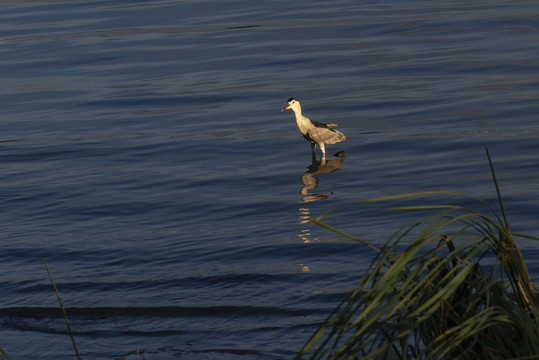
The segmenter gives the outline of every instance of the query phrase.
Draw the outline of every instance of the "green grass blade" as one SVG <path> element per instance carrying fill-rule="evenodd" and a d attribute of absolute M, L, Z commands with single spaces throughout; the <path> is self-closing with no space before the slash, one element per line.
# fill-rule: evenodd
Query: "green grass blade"
<path fill-rule="evenodd" d="M 0 346 L 0 356 L 1 354 L 4 359 L 5 360 L 10 360 L 9 356 L 5 353 L 3 349 Z"/>
<path fill-rule="evenodd" d="M 497 196 L 504 221 L 504 222 L 506 229 L 509 229 L 509 224 L 505 210 L 502 197 L 501 196 L 501 192 L 498 184 L 493 165 L 490 154 L 488 150 L 488 147 L 485 147 L 485 149 L 487 156 L 492 177 L 494 184 L 496 190 Z"/>
<path fill-rule="evenodd" d="M 54 281 L 51 273 L 48 266 L 47 262 L 44 259 L 44 264 L 50 280 L 52 284 L 54 289 L 61 308 L 66 324 L 72 343 L 78 360 L 82 359 L 78 351 L 74 337 L 72 332 L 67 314 L 58 290 Z"/>

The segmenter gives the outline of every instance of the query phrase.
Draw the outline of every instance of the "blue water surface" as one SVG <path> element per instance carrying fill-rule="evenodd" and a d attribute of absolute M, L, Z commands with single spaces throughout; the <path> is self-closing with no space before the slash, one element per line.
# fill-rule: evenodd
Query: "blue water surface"
<path fill-rule="evenodd" d="M 349 1 L 288 1 L 254 2 L 205 0 L 201 1 L 10 1 L 0 4 L 0 168 L 0 347 L 14 359 L 74 359 L 74 351 L 42 260 L 47 260 L 66 307 L 79 351 L 85 359 L 137 359 L 137 350 L 147 359 L 291 359 L 330 312 L 354 286 L 373 257 L 372 250 L 308 222 L 331 208 L 344 207 L 325 218 L 330 224 L 374 244 L 382 243 L 415 214 L 381 213 L 370 207 L 348 206 L 352 201 L 423 190 L 461 191 L 483 198 L 499 209 L 485 150 L 490 151 L 513 231 L 538 235 L 539 122 L 539 4 L 535 1 L 387 1 L 383 3 Z M 280 112 L 288 97 L 299 97 L 305 115 L 317 121 L 337 123 L 347 142 L 327 146 L 328 162 L 313 169 L 309 145 L 299 134 L 290 111 Z M 539 281 L 539 244 L 525 239 L 521 244 L 535 282 Z M 465 206 L 480 206 L 469 198 L 450 199 Z M 346 158 L 332 158 L 331 153 L 346 150 Z"/>

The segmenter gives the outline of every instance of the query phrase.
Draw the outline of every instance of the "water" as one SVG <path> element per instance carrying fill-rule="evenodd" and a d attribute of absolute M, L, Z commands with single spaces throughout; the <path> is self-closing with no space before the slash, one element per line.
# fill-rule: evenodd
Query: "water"
<path fill-rule="evenodd" d="M 68 310 L 78 347 L 85 359 L 135 359 L 139 348 L 147 359 L 290 359 L 351 288 L 373 256 L 369 250 L 309 223 L 305 219 L 354 200 L 421 190 L 459 190 L 496 202 L 484 148 L 490 149 L 514 232 L 538 234 L 539 160 L 537 113 L 539 102 L 539 5 L 534 1 L 343 2 L 137 1 L 3 2 L 0 13 L 1 120 L 0 125 L 0 237 L 0 346 L 13 358 L 74 359 L 74 353 L 42 260 L 47 260 Z M 338 123 L 348 141 L 327 147 L 329 154 L 346 149 L 347 157 L 309 174 L 309 145 L 299 135 L 290 112 L 279 111 L 291 95 L 300 98 L 305 114 L 315 120 Z M 352 207 L 329 215 L 328 222 L 374 243 L 382 242 L 407 219 L 405 215 L 378 214 Z M 539 246 L 533 241 L 521 242 L 535 281 L 539 279 Z"/>

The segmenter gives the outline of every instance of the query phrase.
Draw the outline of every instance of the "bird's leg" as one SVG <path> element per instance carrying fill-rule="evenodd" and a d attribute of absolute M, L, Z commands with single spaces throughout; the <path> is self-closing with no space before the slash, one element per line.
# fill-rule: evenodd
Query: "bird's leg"
<path fill-rule="evenodd" d="M 311 143 L 312 159 L 313 164 L 317 162 L 317 158 L 315 149 L 316 147 L 316 143 L 312 142 Z"/>
<path fill-rule="evenodd" d="M 317 158 L 315 151 L 312 151 L 312 164 L 317 164 L 318 161 Z"/>
<path fill-rule="evenodd" d="M 321 157 L 321 161 L 324 161 L 325 163 L 325 145 L 324 143 L 320 143 L 318 144 L 322 153 Z"/>

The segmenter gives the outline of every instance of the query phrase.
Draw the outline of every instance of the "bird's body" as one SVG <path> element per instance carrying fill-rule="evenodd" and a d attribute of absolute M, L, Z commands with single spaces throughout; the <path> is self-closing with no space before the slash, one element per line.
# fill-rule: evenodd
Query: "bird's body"
<path fill-rule="evenodd" d="M 317 144 L 322 152 L 322 156 L 325 156 L 325 144 L 332 144 L 346 140 L 345 134 L 333 129 L 338 124 L 326 124 L 314 121 L 302 115 L 301 110 L 301 106 L 299 102 L 296 98 L 290 98 L 282 110 L 290 109 L 294 112 L 297 126 L 304 138 L 310 142 L 313 155 Z"/>

